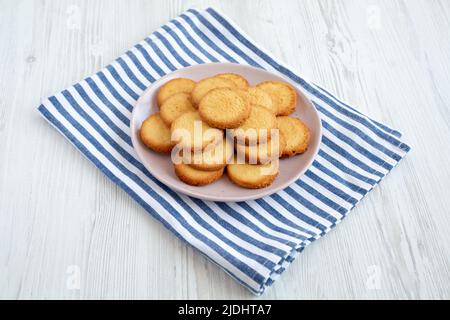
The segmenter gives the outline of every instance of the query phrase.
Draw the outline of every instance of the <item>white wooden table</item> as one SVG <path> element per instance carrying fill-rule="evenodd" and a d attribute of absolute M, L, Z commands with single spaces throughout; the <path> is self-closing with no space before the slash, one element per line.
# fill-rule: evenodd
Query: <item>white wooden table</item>
<path fill-rule="evenodd" d="M 68 1 L 0 0 L 0 298 L 76 298 L 255 299 L 253 295 L 232 280 L 222 271 L 174 237 L 90 163 L 69 143 L 39 116 L 36 110 L 40 100 L 93 73 L 167 21 L 188 8 L 213 6 L 228 15 L 259 43 L 292 66 L 307 78 L 326 87 L 373 117 L 400 129 L 414 150 L 381 184 L 367 196 L 338 228 L 306 250 L 263 297 L 293 299 L 450 298 L 450 0 L 401 0 L 281 1 L 245 1 L 158 1 L 136 0 Z"/>

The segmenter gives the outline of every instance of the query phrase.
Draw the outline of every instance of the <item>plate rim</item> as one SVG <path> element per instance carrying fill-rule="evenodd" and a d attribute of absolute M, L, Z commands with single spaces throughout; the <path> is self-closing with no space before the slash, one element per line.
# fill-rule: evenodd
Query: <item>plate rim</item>
<path fill-rule="evenodd" d="M 193 65 L 177 69 L 163 76 L 154 82 L 144 90 L 134 104 L 130 119 L 130 133 L 132 146 L 141 163 L 149 173 L 159 181 L 169 188 L 175 191 L 194 198 L 208 201 L 221 202 L 240 202 L 254 200 L 262 198 L 278 192 L 286 188 L 300 178 L 309 169 L 316 158 L 319 151 L 323 132 L 321 117 L 318 111 L 310 99 L 304 94 L 302 89 L 300 89 L 298 84 L 278 72 L 273 72 L 265 69 L 243 64 L 227 62 L 213 62 L 211 63 L 206 63 Z M 181 187 L 175 186 L 159 174 L 155 174 L 154 170 L 150 170 L 146 165 L 136 147 L 137 143 L 134 132 L 136 131 L 135 122 L 137 106 L 141 104 L 144 97 L 154 86 L 159 84 L 169 78 L 175 73 L 181 70 L 186 70 L 200 66 L 207 66 L 210 65 L 239 66 L 251 70 L 257 70 L 260 72 L 265 72 L 279 77 L 296 88 L 300 93 L 306 102 L 313 109 L 318 121 L 319 125 L 317 129 L 318 137 L 319 142 L 310 159 L 306 164 L 303 170 L 301 170 L 291 178 L 276 188 L 272 189 L 270 187 L 261 189 L 261 192 L 254 195 L 238 197 L 228 197 L 223 194 L 219 196 L 202 195 Z"/>

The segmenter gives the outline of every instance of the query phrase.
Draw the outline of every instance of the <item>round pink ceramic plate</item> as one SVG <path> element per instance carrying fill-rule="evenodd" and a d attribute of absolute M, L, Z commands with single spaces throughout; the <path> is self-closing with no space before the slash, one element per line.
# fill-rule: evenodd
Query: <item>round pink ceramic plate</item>
<path fill-rule="evenodd" d="M 134 148 L 142 163 L 153 176 L 166 185 L 176 191 L 196 198 L 213 201 L 245 201 L 260 198 L 274 193 L 286 187 L 294 182 L 309 168 L 318 152 L 322 131 L 320 118 L 317 111 L 309 100 L 293 82 L 278 75 L 264 70 L 244 65 L 228 63 L 212 63 L 193 66 L 178 70 L 161 78 L 146 90 L 138 100 L 133 110 L 131 121 L 131 137 Z M 139 137 L 139 129 L 142 123 L 149 115 L 159 111 L 156 101 L 156 93 L 163 84 L 174 78 L 183 77 L 198 80 L 218 74 L 219 73 L 238 73 L 247 79 L 251 85 L 267 80 L 278 80 L 287 82 L 293 85 L 296 89 L 299 97 L 295 113 L 291 115 L 300 118 L 310 128 L 311 136 L 309 148 L 304 154 L 281 160 L 279 175 L 271 186 L 261 189 L 244 189 L 230 182 L 225 173 L 221 179 L 210 185 L 198 187 L 188 185 L 179 180 L 175 174 L 170 155 L 159 154 L 145 147 Z"/>

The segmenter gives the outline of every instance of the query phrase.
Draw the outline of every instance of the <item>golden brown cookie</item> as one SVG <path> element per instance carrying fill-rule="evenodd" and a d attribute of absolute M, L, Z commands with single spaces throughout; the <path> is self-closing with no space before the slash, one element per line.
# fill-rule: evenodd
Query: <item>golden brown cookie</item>
<path fill-rule="evenodd" d="M 180 148 L 194 150 L 201 150 L 211 144 L 216 144 L 220 142 L 223 137 L 223 131 L 215 128 L 211 128 L 206 122 L 202 121 L 198 112 L 194 111 L 192 112 L 188 112 L 183 114 L 173 121 L 171 127 L 171 133 L 172 141 L 180 147 Z"/>
<path fill-rule="evenodd" d="M 199 113 L 202 119 L 212 127 L 223 129 L 230 128 L 236 128 L 242 124 L 250 115 L 250 106 L 247 99 L 240 93 L 233 89 L 225 88 L 218 88 L 210 91 L 204 96 L 199 105 Z"/>
<path fill-rule="evenodd" d="M 257 85 L 257 87 L 267 92 L 271 97 L 277 111 L 276 115 L 285 116 L 289 115 L 295 111 L 297 100 L 297 94 L 294 88 L 290 85 L 286 83 L 277 81 L 265 81 Z"/>
<path fill-rule="evenodd" d="M 279 160 L 277 159 L 273 163 L 263 164 L 241 164 L 237 163 L 233 164 L 229 164 L 227 167 L 227 173 L 230 180 L 234 183 L 242 187 L 252 189 L 257 189 L 266 187 L 272 184 L 278 174 L 278 164 Z"/>
<path fill-rule="evenodd" d="M 243 77 L 237 74 L 231 73 L 224 73 L 216 75 L 216 77 L 219 77 L 228 79 L 232 81 L 236 84 L 237 88 L 246 90 L 249 86 L 249 84 L 247 80 Z"/>
<path fill-rule="evenodd" d="M 251 108 L 250 115 L 243 124 L 234 130 L 234 135 L 236 136 L 238 143 L 242 144 L 245 140 L 246 143 L 258 141 L 270 137 L 270 133 L 271 129 L 277 128 L 276 117 L 272 112 L 265 108 L 254 104 Z"/>
<path fill-rule="evenodd" d="M 252 164 L 265 164 L 271 162 L 273 159 L 280 158 L 282 155 L 286 146 L 286 142 L 283 134 L 279 133 L 280 134 L 272 136 L 270 140 L 265 143 L 252 143 L 248 145 L 240 144 L 236 144 L 237 157 L 241 158 L 245 158 L 246 162 Z"/>
<path fill-rule="evenodd" d="M 197 83 L 192 91 L 192 100 L 195 107 L 199 107 L 198 106 L 201 100 L 210 90 L 220 88 L 237 88 L 234 82 L 228 79 L 219 77 L 211 77 L 202 80 Z"/>
<path fill-rule="evenodd" d="M 155 113 L 147 118 L 141 125 L 140 133 L 140 137 L 143 143 L 148 147 L 153 150 L 157 152 L 164 153 L 170 153 L 172 149 L 173 145 L 171 141 L 171 133 L 170 129 L 161 118 L 159 113 Z"/>
<path fill-rule="evenodd" d="M 280 131 L 285 138 L 286 142 L 286 146 L 283 152 L 282 157 L 290 157 L 297 154 L 304 153 L 307 149 L 309 142 L 310 136 L 310 132 L 307 126 L 300 120 L 296 118 L 286 116 L 277 117 L 277 124 Z"/>
<path fill-rule="evenodd" d="M 225 167 L 229 163 L 233 156 L 233 142 L 230 142 L 227 138 L 222 141 L 215 146 L 207 146 L 204 150 L 190 153 L 190 159 L 183 158 L 183 162 L 198 170 L 211 171 L 218 170 Z"/>
<path fill-rule="evenodd" d="M 163 85 L 162 85 L 157 94 L 157 100 L 158 106 L 161 106 L 167 98 L 177 93 L 191 93 L 195 86 L 195 81 L 185 78 L 177 78 L 169 81 Z"/>
<path fill-rule="evenodd" d="M 184 164 L 178 164 L 174 166 L 176 174 L 180 180 L 190 185 L 195 186 L 202 186 L 213 183 L 219 179 L 223 175 L 224 169 L 223 167 L 218 170 L 210 171 L 205 171 L 196 169 L 188 165 Z"/>
<path fill-rule="evenodd" d="M 252 87 L 248 89 L 248 93 L 249 101 L 251 105 L 258 105 L 266 108 L 271 111 L 275 114 L 277 113 L 277 108 L 275 104 L 274 104 L 270 95 L 270 94 L 263 90 L 259 88 L 255 87 Z"/>
<path fill-rule="evenodd" d="M 196 111 L 192 104 L 190 94 L 186 93 L 178 93 L 173 95 L 163 102 L 160 108 L 160 115 L 166 124 L 170 126 L 173 121 L 184 113 L 192 111 Z"/>

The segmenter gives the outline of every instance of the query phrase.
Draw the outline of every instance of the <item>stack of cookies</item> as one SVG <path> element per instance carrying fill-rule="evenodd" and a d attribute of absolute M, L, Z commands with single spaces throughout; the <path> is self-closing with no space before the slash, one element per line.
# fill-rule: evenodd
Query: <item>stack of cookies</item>
<path fill-rule="evenodd" d="M 157 93 L 157 102 L 160 111 L 150 116 L 142 123 L 140 134 L 142 142 L 153 151 L 164 153 L 171 153 L 175 172 L 179 179 L 190 185 L 198 186 L 210 184 L 220 179 L 226 170 L 229 179 L 237 185 L 246 188 L 263 188 L 269 186 L 279 174 L 279 158 L 290 157 L 305 152 L 309 142 L 309 130 L 301 120 L 290 116 L 295 110 L 297 102 L 297 93 L 291 85 L 278 81 L 265 81 L 252 87 L 245 78 L 237 74 L 225 73 L 204 79 L 197 82 L 184 78 L 173 79 L 164 84 Z"/>

